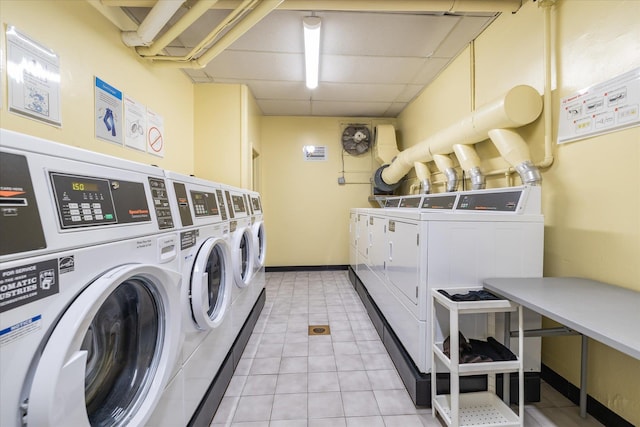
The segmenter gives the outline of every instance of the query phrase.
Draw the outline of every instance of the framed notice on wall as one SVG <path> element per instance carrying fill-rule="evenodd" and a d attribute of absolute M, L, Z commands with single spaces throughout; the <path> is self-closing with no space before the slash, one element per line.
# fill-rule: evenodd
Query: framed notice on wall
<path fill-rule="evenodd" d="M 60 67 L 58 55 L 50 49 L 20 32 L 14 26 L 8 25 L 6 32 L 7 55 L 8 99 L 9 112 L 10 111 L 56 126 L 61 126 L 61 116 Z"/>
<path fill-rule="evenodd" d="M 561 99 L 559 113 L 558 144 L 565 143 L 640 125 L 640 67 L 605 82 L 584 89 L 567 97 Z"/>

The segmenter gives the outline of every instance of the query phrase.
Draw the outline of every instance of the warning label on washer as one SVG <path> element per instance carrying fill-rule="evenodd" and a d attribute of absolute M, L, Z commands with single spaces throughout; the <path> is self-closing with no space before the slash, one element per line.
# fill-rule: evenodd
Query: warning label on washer
<path fill-rule="evenodd" d="M 49 296 L 59 293 L 59 283 L 58 258 L 41 262 L 28 264 L 8 269 L 0 270 L 0 313 L 8 311 L 12 309 Z"/>
<path fill-rule="evenodd" d="M 42 325 L 42 315 L 38 315 L 18 323 L 1 330 L 0 331 L 0 347 L 15 341 L 20 338 L 34 331 L 41 329 Z"/>
<path fill-rule="evenodd" d="M 191 230 L 180 233 L 180 237 L 181 251 L 192 247 L 196 245 L 196 240 L 199 234 L 199 230 Z"/>

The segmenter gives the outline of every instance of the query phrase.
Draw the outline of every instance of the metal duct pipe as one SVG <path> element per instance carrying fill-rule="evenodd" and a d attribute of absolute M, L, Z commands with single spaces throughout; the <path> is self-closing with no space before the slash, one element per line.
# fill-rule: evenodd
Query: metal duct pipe
<path fill-rule="evenodd" d="M 381 180 L 388 185 L 398 182 L 413 166 L 415 162 L 425 162 L 433 160 L 435 154 L 448 154 L 452 152 L 454 144 L 474 144 L 486 140 L 489 130 L 519 127 L 531 123 L 540 115 L 542 108 L 542 99 L 536 90 L 530 86 L 520 85 L 511 89 L 502 97 L 478 109 L 457 123 L 437 133 L 400 153 L 379 175 Z"/>
<path fill-rule="evenodd" d="M 480 166 L 481 162 L 479 157 L 474 147 L 469 145 L 455 144 L 453 147 L 454 152 L 459 161 L 461 168 L 469 175 L 473 190 L 484 189 L 486 186 L 486 182 L 485 177 L 482 173 Z"/>
<path fill-rule="evenodd" d="M 219 0 L 199 0 L 196 4 L 191 7 L 184 15 L 161 36 L 149 46 L 141 46 L 135 49 L 140 56 L 152 56 L 156 55 L 167 46 L 192 24 L 212 7 Z"/>
<path fill-rule="evenodd" d="M 454 167 L 452 159 L 447 155 L 441 154 L 437 154 L 432 157 L 438 169 L 445 175 L 447 185 L 446 186 L 446 192 L 452 192 L 457 190 L 458 184 L 458 178 L 457 173 Z"/>
<path fill-rule="evenodd" d="M 155 3 L 155 4 L 136 31 L 125 31 L 120 34 L 125 45 L 130 46 L 145 46 L 151 44 L 154 38 L 185 1 L 182 0 L 163 0 Z"/>
<path fill-rule="evenodd" d="M 493 129 L 488 132 L 490 138 L 500 153 L 502 157 L 514 167 L 520 176 L 523 184 L 539 185 L 542 179 L 538 168 L 534 166 L 530 158 L 528 146 L 519 134 L 512 130 L 508 129 Z"/>
<path fill-rule="evenodd" d="M 416 175 L 420 183 L 420 189 L 422 194 L 429 194 L 431 189 L 431 185 L 430 178 L 431 173 L 428 167 L 425 163 L 417 162 L 413 165 L 416 172 Z"/>

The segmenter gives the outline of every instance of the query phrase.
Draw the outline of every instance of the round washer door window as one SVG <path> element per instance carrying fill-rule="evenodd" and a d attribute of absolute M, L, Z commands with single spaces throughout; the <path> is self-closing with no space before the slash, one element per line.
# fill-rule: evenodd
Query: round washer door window
<path fill-rule="evenodd" d="M 253 241 L 250 229 L 248 228 L 244 228 L 237 231 L 233 238 L 234 264 L 234 276 L 237 287 L 245 287 L 249 284 L 253 270 Z"/>
<path fill-rule="evenodd" d="M 220 238 L 208 238 L 201 246 L 195 260 L 191 277 L 191 305 L 193 318 L 200 329 L 215 328 L 223 321 L 228 307 L 230 298 L 231 268 L 229 268 L 230 260 L 230 254 L 226 241 Z"/>
<path fill-rule="evenodd" d="M 45 346 L 35 371 L 29 397 L 28 416 L 29 424 L 41 426 L 118 426 L 143 424 L 151 414 L 168 380 L 177 358 L 180 339 L 179 274 L 153 266 L 136 265 L 116 268 L 91 284 L 77 297 L 60 318 Z"/>
<path fill-rule="evenodd" d="M 255 238 L 256 265 L 256 268 L 260 268 L 264 265 L 266 256 L 266 239 L 264 223 L 261 221 L 253 225 L 253 231 Z"/>

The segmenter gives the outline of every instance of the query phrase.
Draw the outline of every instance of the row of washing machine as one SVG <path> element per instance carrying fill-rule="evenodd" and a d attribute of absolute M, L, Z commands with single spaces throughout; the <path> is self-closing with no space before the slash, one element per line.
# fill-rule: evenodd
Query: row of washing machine
<path fill-rule="evenodd" d="M 0 129 L 0 398 L 0 426 L 172 426 L 193 424 L 209 396 L 221 369 L 226 366 L 239 339 L 264 294 L 265 233 L 260 194 Z"/>

